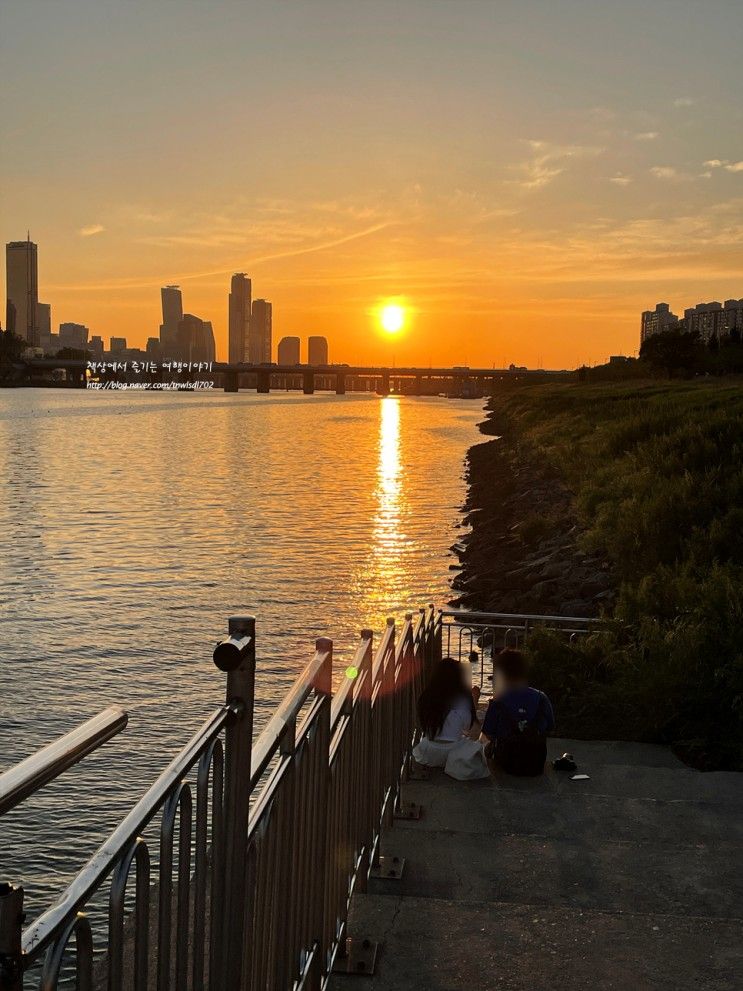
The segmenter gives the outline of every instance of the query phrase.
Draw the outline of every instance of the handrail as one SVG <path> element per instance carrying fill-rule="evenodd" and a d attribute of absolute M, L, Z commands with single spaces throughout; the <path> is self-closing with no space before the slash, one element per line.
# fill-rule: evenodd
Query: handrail
<path fill-rule="evenodd" d="M 252 790 L 270 763 L 288 730 L 295 722 L 296 718 L 317 682 L 317 676 L 328 658 L 329 650 L 316 650 L 315 654 L 296 680 L 278 708 L 262 731 L 253 747 L 251 761 L 251 777 L 250 786 Z"/>
<path fill-rule="evenodd" d="M 357 679 L 346 677 L 338 691 L 334 694 L 331 705 L 331 732 L 336 728 L 338 720 L 346 707 L 350 695 L 354 693 Z M 371 639 L 370 631 L 363 631 L 360 642 L 350 666 L 359 671 L 359 676 L 363 677 L 362 667 L 367 654 L 370 649 Z M 365 637 L 365 633 L 370 634 Z"/>
<path fill-rule="evenodd" d="M 394 641 L 395 633 L 395 628 L 394 621 L 390 618 L 388 618 L 385 631 L 375 652 L 372 663 L 373 682 L 377 681 L 380 668 L 384 663 L 388 653 L 390 646 Z"/>
<path fill-rule="evenodd" d="M 0 817 L 49 783 L 66 770 L 80 761 L 125 728 L 129 717 L 124 710 L 115 706 L 110 706 L 77 727 L 23 760 L 0 775 Z"/>
<path fill-rule="evenodd" d="M 230 718 L 239 714 L 239 704 L 224 704 L 210 716 L 165 769 L 145 794 L 82 869 L 53 906 L 40 915 L 23 933 L 22 943 L 24 955 L 34 959 L 51 943 L 68 922 L 71 914 L 84 904 L 113 868 L 121 855 L 153 817 L 183 777 L 200 757 L 205 747 L 216 738 Z"/>
<path fill-rule="evenodd" d="M 502 619 L 507 620 L 544 621 L 555 622 L 600 623 L 600 617 L 582 617 L 534 614 L 475 612 L 459 610 L 452 610 L 440 609 L 439 614 L 443 617 L 453 618 L 465 622 L 469 621 Z"/>
<path fill-rule="evenodd" d="M 121 988 L 125 946 L 132 957 L 137 987 L 155 978 L 162 991 L 192 985 L 196 991 L 244 987 L 328 987 L 330 964 L 345 943 L 351 892 L 365 890 L 370 875 L 384 870 L 380 837 L 398 809 L 415 738 L 414 703 L 441 652 L 442 619 L 431 606 L 414 621 L 409 613 L 398 635 L 392 618 L 378 643 L 370 630 L 362 630 L 350 669 L 333 696 L 333 644 L 329 638 L 317 639 L 314 653 L 259 736 L 253 741 L 255 666 L 255 621 L 253 616 L 232 616 L 228 624 L 230 650 L 216 650 L 215 664 L 226 671 L 226 703 L 214 711 L 67 886 L 62 895 L 21 933 L 23 885 L 3 884 L 0 900 L 0 964 L 18 974 L 30 971 L 46 953 L 41 985 L 48 991 L 67 985 L 68 943 L 77 942 L 76 989 L 86 991 L 93 983 L 92 932 L 84 911 L 109 886 L 106 950 L 109 989 Z M 160 856 L 156 861 L 150 851 L 158 824 Z M 151 863 L 157 867 L 157 887 L 150 887 Z"/>

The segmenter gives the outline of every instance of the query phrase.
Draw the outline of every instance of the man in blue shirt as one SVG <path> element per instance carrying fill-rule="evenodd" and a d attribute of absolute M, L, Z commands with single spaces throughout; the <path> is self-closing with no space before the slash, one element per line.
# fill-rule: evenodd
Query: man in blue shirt
<path fill-rule="evenodd" d="M 494 659 L 493 699 L 489 703 L 482 725 L 481 741 L 487 745 L 485 754 L 507 773 L 522 776 L 536 776 L 542 774 L 546 760 L 546 734 L 553 730 L 555 723 L 553 709 L 547 695 L 528 685 L 528 668 L 525 656 L 519 650 L 507 649 L 500 652 Z"/>

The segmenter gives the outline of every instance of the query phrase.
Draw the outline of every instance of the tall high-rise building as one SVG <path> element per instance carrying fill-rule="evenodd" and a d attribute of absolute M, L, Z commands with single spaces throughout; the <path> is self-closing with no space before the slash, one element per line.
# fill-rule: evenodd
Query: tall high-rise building
<path fill-rule="evenodd" d="M 178 285 L 170 285 L 161 288 L 162 311 L 163 321 L 160 327 L 160 341 L 164 356 L 170 356 L 177 346 L 178 329 L 183 317 L 182 294 Z"/>
<path fill-rule="evenodd" d="M 329 364 L 328 357 L 328 344 L 327 339 L 323 336 L 310 336 L 308 339 L 308 364 L 312 366 L 325 365 Z"/>
<path fill-rule="evenodd" d="M 641 345 L 648 338 L 654 335 L 677 329 L 679 325 L 679 319 L 675 314 L 670 311 L 670 306 L 666 303 L 658 303 L 653 311 L 644 311 L 641 316 Z"/>
<path fill-rule="evenodd" d="M 264 299 L 255 299 L 252 305 L 248 344 L 249 361 L 254 364 L 270 363 L 272 359 L 272 304 Z"/>
<path fill-rule="evenodd" d="M 719 339 L 729 334 L 726 321 L 727 313 L 720 302 L 715 301 L 708 303 L 698 303 L 695 307 L 684 309 L 684 330 L 688 333 L 697 333 L 702 341 L 708 343 L 715 337 Z"/>
<path fill-rule="evenodd" d="M 38 290 L 37 245 L 30 241 L 30 235 L 26 241 L 11 242 L 6 245 L 6 280 L 7 294 L 6 329 L 27 341 L 29 345 L 39 345 L 38 322 Z"/>
<path fill-rule="evenodd" d="M 279 365 L 300 365 L 300 337 L 288 336 L 282 338 L 279 342 L 278 347 L 277 360 Z"/>
<path fill-rule="evenodd" d="M 195 362 L 213 362 L 215 358 L 215 346 L 213 330 L 211 322 L 204 321 L 192 314 L 186 313 L 180 323 L 177 335 L 177 358 L 182 361 Z"/>
<path fill-rule="evenodd" d="M 251 280 L 243 273 L 237 273 L 232 276 L 228 310 L 228 359 L 230 363 L 244 362 L 249 361 L 248 350 L 252 292 Z"/>

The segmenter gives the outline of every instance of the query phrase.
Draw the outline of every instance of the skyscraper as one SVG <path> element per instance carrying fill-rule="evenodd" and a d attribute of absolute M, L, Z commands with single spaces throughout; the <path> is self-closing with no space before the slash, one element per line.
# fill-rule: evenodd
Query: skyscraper
<path fill-rule="evenodd" d="M 278 348 L 278 355 L 277 359 L 279 365 L 298 365 L 300 362 L 300 337 L 284 337 L 279 341 Z"/>
<path fill-rule="evenodd" d="M 11 242 L 6 245 L 6 280 L 7 294 L 6 329 L 27 341 L 29 345 L 38 345 L 38 292 L 37 245 L 28 237 L 26 241 Z"/>
<path fill-rule="evenodd" d="M 327 339 L 323 336 L 310 336 L 308 339 L 308 364 L 314 366 L 328 364 L 328 344 Z"/>
<path fill-rule="evenodd" d="M 243 273 L 237 273 L 232 276 L 229 298 L 228 319 L 228 359 L 230 363 L 244 362 L 250 360 L 248 356 L 248 342 L 251 313 L 251 303 L 252 293 L 251 280 Z"/>
<path fill-rule="evenodd" d="M 183 317 L 182 296 L 180 288 L 176 285 L 171 285 L 161 288 L 163 322 L 160 327 L 160 340 L 164 357 L 172 354 L 177 345 L 178 329 Z"/>
<path fill-rule="evenodd" d="M 250 362 L 254 364 L 269 363 L 272 357 L 272 304 L 264 299 L 253 300 L 250 325 L 248 353 Z"/>
<path fill-rule="evenodd" d="M 211 362 L 215 360 L 215 345 L 212 325 L 209 321 L 204 321 L 192 314 L 186 313 L 180 323 L 177 335 L 177 358 L 182 361 L 195 362 Z"/>

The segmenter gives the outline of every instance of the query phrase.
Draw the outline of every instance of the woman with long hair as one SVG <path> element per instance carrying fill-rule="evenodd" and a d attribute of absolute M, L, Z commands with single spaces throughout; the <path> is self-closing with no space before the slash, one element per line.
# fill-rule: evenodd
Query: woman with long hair
<path fill-rule="evenodd" d="M 477 715 L 476 705 L 479 698 L 479 688 L 470 689 L 463 665 L 449 656 L 436 663 L 427 687 L 418 699 L 418 715 L 422 737 L 412 753 L 419 764 L 434 767 L 442 767 L 453 776 L 459 778 L 485 777 L 488 773 L 481 746 L 477 741 L 481 730 Z"/>

